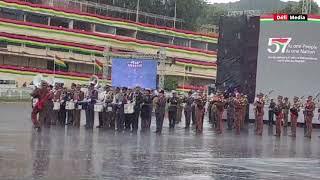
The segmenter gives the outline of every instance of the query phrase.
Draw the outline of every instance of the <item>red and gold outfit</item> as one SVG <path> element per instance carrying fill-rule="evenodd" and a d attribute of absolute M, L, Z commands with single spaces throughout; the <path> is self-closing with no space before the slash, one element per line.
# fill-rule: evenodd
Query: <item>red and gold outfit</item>
<path fill-rule="evenodd" d="M 213 98 L 213 103 L 215 104 L 217 111 L 217 133 L 219 134 L 223 133 L 223 126 L 224 128 L 222 117 L 224 111 L 225 103 L 226 105 L 226 100 L 225 100 L 223 95 L 218 95 Z"/>
<path fill-rule="evenodd" d="M 300 102 L 299 104 L 298 99 L 296 96 L 294 99 L 294 102 L 290 110 L 291 126 L 291 132 L 293 137 L 296 137 L 296 132 L 297 124 L 298 114 L 300 110 Z"/>
<path fill-rule="evenodd" d="M 261 136 L 263 132 L 263 121 L 264 111 L 264 107 L 265 103 L 263 98 L 261 97 L 259 97 L 255 102 L 256 110 L 255 108 L 256 122 L 257 123 L 256 130 L 256 134 Z"/>
<path fill-rule="evenodd" d="M 306 115 L 305 113 L 306 121 L 307 131 L 305 136 L 311 138 L 312 130 L 312 121 L 314 114 L 315 107 L 315 103 L 311 100 L 308 100 L 305 105 L 305 111 Z"/>

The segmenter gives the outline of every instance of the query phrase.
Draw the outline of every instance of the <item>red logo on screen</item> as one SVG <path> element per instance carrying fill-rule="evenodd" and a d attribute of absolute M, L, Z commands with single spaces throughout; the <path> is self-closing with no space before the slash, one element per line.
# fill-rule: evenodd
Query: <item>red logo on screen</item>
<path fill-rule="evenodd" d="M 273 17 L 274 21 L 288 21 L 289 17 L 288 19 L 288 14 L 274 14 Z"/>
<path fill-rule="evenodd" d="M 290 42 L 291 42 L 292 38 L 269 38 L 268 45 L 270 48 L 267 49 L 269 53 L 279 53 L 277 52 L 285 53 L 286 49 Z"/>

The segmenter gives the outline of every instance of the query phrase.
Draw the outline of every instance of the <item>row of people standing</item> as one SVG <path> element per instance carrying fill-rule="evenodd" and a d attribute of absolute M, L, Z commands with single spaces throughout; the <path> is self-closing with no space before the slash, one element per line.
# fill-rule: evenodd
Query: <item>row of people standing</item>
<path fill-rule="evenodd" d="M 225 95 L 221 92 L 223 91 L 218 91 L 217 94 L 210 96 L 209 101 L 208 109 L 209 117 L 209 122 L 214 126 L 212 127 L 216 127 L 217 133 L 219 134 L 223 133 L 224 127 L 223 114 L 226 109 L 227 113 L 227 119 L 226 117 L 228 130 L 236 129 L 236 134 L 240 134 L 240 131 L 244 126 L 245 117 L 247 112 L 248 104 L 248 100 L 246 95 L 238 93 L 233 94 L 229 94 L 227 98 Z"/>
<path fill-rule="evenodd" d="M 269 110 L 268 114 L 269 118 L 269 125 L 273 125 L 273 118 L 275 115 L 276 119 L 275 124 L 276 128 L 276 132 L 275 136 L 280 137 L 281 135 L 281 126 L 287 127 L 289 118 L 290 116 L 291 128 L 291 136 L 296 138 L 297 119 L 298 121 L 299 113 L 303 107 L 303 113 L 305 121 L 306 129 L 305 137 L 311 138 L 312 130 L 312 121 L 314 114 L 315 107 L 315 103 L 313 97 L 309 96 L 305 103 L 301 102 L 301 98 L 297 97 L 293 97 L 293 104 L 291 105 L 287 97 L 283 98 L 284 97 L 278 95 L 277 102 L 271 101 L 269 106 Z M 257 134 L 262 136 L 263 127 L 263 123 L 264 109 L 266 98 L 261 92 L 257 97 L 255 101 L 255 111 L 257 126 Z"/>

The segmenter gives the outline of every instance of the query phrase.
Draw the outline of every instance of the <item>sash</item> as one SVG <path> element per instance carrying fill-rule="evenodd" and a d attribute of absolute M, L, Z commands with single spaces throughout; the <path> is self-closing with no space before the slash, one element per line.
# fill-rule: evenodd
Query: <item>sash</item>
<path fill-rule="evenodd" d="M 48 100 L 51 94 L 50 93 L 49 91 L 46 96 L 37 102 L 34 108 L 38 108 L 36 109 L 41 110 L 44 108 L 44 105 Z"/>

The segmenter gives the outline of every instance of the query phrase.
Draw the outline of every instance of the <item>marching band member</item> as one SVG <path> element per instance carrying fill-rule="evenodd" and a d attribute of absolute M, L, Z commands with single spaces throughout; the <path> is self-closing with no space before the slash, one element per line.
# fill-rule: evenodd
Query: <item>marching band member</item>
<path fill-rule="evenodd" d="M 74 126 L 79 128 L 80 127 L 81 115 L 81 109 L 79 109 L 78 104 L 79 106 L 78 102 L 83 101 L 84 97 L 84 93 L 85 92 L 81 91 L 81 87 L 78 83 L 78 85 L 76 85 L 76 88 L 74 92 L 73 99 L 75 101 L 76 105 L 76 107 L 74 111 L 74 119 L 73 124 Z"/>
<path fill-rule="evenodd" d="M 167 100 L 167 103 L 169 103 L 169 111 L 168 109 L 169 117 L 169 125 L 170 129 L 174 129 L 175 127 L 177 115 L 177 106 L 179 102 L 179 100 L 177 96 L 177 93 L 174 91 L 172 91 L 172 97 Z"/>
<path fill-rule="evenodd" d="M 293 101 L 293 105 L 290 109 L 291 125 L 291 129 L 292 137 L 296 137 L 296 133 L 297 123 L 298 116 L 300 109 L 301 103 L 300 105 L 299 99 L 298 97 L 294 97 Z"/>
<path fill-rule="evenodd" d="M 223 92 L 222 91 L 218 91 L 217 95 L 218 96 L 214 97 L 214 104 L 216 107 L 217 113 L 216 111 L 217 115 L 217 132 L 218 134 L 222 134 L 223 132 L 223 121 L 222 117 L 224 110 L 224 109 L 226 102 L 224 98 Z"/>
<path fill-rule="evenodd" d="M 141 92 L 141 88 L 136 86 L 135 91 L 133 94 L 134 110 L 134 112 L 131 123 L 132 123 L 132 129 L 135 134 L 138 130 L 139 124 L 139 119 L 141 110 L 141 106 L 143 102 L 143 94 Z"/>
<path fill-rule="evenodd" d="M 289 101 L 288 98 L 289 97 L 285 97 L 284 99 L 283 108 L 284 124 L 284 127 L 287 127 L 288 126 L 288 122 L 290 107 L 291 106 Z"/>
<path fill-rule="evenodd" d="M 313 102 L 313 97 L 311 96 L 309 96 L 305 105 L 305 110 L 306 124 L 307 130 L 305 136 L 306 137 L 311 138 L 312 130 L 312 120 L 314 115 L 315 105 L 314 100 Z"/>
<path fill-rule="evenodd" d="M 165 91 L 161 90 L 159 92 L 158 98 L 156 98 L 155 107 L 156 123 L 156 132 L 157 134 L 161 134 L 163 125 L 163 121 L 165 116 L 165 111 L 166 103 L 167 101 L 165 95 L 164 97 L 164 92 Z"/>
<path fill-rule="evenodd" d="M 124 122 L 125 118 L 124 113 L 124 106 L 123 102 L 125 101 L 126 88 L 123 88 L 122 92 L 117 86 L 115 93 L 114 101 L 115 105 L 116 115 L 116 119 L 117 131 L 122 131 L 124 128 Z"/>
<path fill-rule="evenodd" d="M 101 112 L 98 112 L 98 116 L 99 124 L 96 128 L 102 128 L 106 125 L 104 124 L 106 117 L 106 112 L 104 107 Z M 108 93 L 108 87 L 105 87 L 103 91 L 98 92 L 98 102 L 101 103 L 103 102 L 104 104 L 106 94 Z"/>
<path fill-rule="evenodd" d="M 275 108 L 276 122 L 276 136 L 279 137 L 280 137 L 281 133 L 281 124 L 283 120 L 283 112 L 282 112 L 284 105 L 283 101 L 283 97 L 282 96 L 278 96 L 278 101 Z"/>
<path fill-rule="evenodd" d="M 64 126 L 65 124 L 67 115 L 66 114 L 66 102 L 68 99 L 67 92 L 67 88 L 65 88 L 64 89 L 63 84 L 61 84 L 61 91 L 60 102 L 61 102 L 58 121 L 59 121 L 59 125 Z"/>
<path fill-rule="evenodd" d="M 185 128 L 188 129 L 189 129 L 191 120 L 192 112 L 192 105 L 194 101 L 194 98 L 192 96 L 192 91 L 189 91 L 188 93 L 188 97 L 186 97 L 184 101 L 185 105 L 184 109 L 185 121 Z"/>
<path fill-rule="evenodd" d="M 33 98 L 37 98 L 39 99 L 35 106 L 34 106 L 31 114 L 31 118 L 35 129 L 38 130 L 42 129 L 41 128 L 42 123 L 48 121 L 50 117 L 50 114 L 48 114 L 49 102 L 50 101 L 52 100 L 52 94 L 49 89 L 48 87 L 48 83 L 44 81 L 41 82 L 41 86 L 40 88 L 36 88 L 31 94 L 31 95 Z M 39 113 L 39 118 L 37 118 L 37 116 Z"/>
<path fill-rule="evenodd" d="M 141 109 L 141 131 L 149 131 L 150 129 L 151 122 L 152 110 L 152 99 L 151 92 L 150 90 L 146 90 L 144 95 L 143 97 L 143 101 Z"/>
<path fill-rule="evenodd" d="M 196 132 L 198 133 L 202 133 L 203 129 L 203 122 L 205 110 L 206 99 L 202 92 L 199 92 L 198 96 L 195 99 L 196 107 L 195 105 L 196 117 Z"/>
<path fill-rule="evenodd" d="M 176 124 L 179 124 L 181 122 L 182 116 L 183 107 L 182 103 L 183 101 L 183 97 L 181 93 L 178 93 L 179 104 L 178 102 L 177 107 L 177 111 Z"/>
<path fill-rule="evenodd" d="M 94 113 L 95 115 L 94 109 L 94 105 L 96 102 L 98 98 L 98 92 L 95 88 L 96 82 L 91 81 L 88 90 L 86 97 L 87 101 L 85 112 L 86 112 L 86 123 L 85 127 L 88 128 L 93 128 L 94 124 Z"/>
<path fill-rule="evenodd" d="M 67 112 L 67 121 L 66 125 L 72 125 L 74 122 L 74 109 L 68 109 Z M 71 102 L 75 101 L 73 99 L 74 93 L 76 86 L 76 84 L 72 83 L 71 88 L 70 90 L 67 90 L 67 101 Z"/>
<path fill-rule="evenodd" d="M 104 128 L 110 129 L 111 128 L 115 129 L 114 128 L 114 119 L 113 106 L 112 102 L 114 97 L 113 96 L 113 92 L 111 88 L 109 87 L 107 87 L 106 92 L 104 99 L 105 107 L 106 107 L 105 111 Z"/>
<path fill-rule="evenodd" d="M 242 116 L 243 106 L 241 102 L 242 100 L 240 93 L 236 93 L 236 97 L 233 99 L 235 111 L 235 124 L 236 134 L 238 135 L 240 134 L 241 124 Z"/>
<path fill-rule="evenodd" d="M 52 122 L 53 120 L 52 124 L 55 125 L 56 125 L 59 119 L 60 103 L 60 99 L 62 91 L 60 87 L 60 84 L 59 83 L 55 83 L 54 89 L 53 92 L 53 100 L 54 104 L 56 103 L 58 104 L 53 106 L 56 106 L 54 110 L 53 111 L 53 115 Z"/>
<path fill-rule="evenodd" d="M 228 130 L 232 130 L 233 126 L 235 122 L 235 116 L 238 115 L 236 116 L 241 116 L 241 113 L 238 114 L 235 114 L 235 104 L 234 99 L 236 98 L 232 97 L 232 95 L 230 92 L 229 97 L 227 101 L 227 122 Z"/>
<path fill-rule="evenodd" d="M 243 128 L 244 126 L 245 121 L 246 117 L 246 116 L 248 105 L 249 104 L 248 101 L 247 95 L 241 94 L 241 102 L 242 108 L 241 115 L 240 128 Z"/>
<path fill-rule="evenodd" d="M 273 125 L 274 117 L 274 111 L 276 104 L 273 99 L 271 99 L 269 107 L 268 116 L 269 122 L 269 126 L 272 126 Z"/>
<path fill-rule="evenodd" d="M 260 94 L 258 94 L 254 104 L 255 105 L 255 109 L 256 123 L 257 124 L 256 127 L 256 134 L 260 136 L 262 136 L 263 130 L 263 121 L 264 111 L 264 107 L 265 103 L 263 97 L 264 96 L 261 92 Z"/>
<path fill-rule="evenodd" d="M 125 122 L 124 120 L 125 126 L 125 130 L 129 131 L 133 130 L 133 123 L 135 115 L 134 112 L 135 114 L 134 110 L 133 112 L 125 112 Z M 126 92 L 124 96 L 124 100 L 123 104 L 126 105 L 124 104 L 128 105 L 127 107 L 129 108 L 129 105 L 127 104 L 130 104 L 131 107 L 133 105 L 129 103 L 135 103 L 134 102 L 134 93 L 132 89 L 129 89 L 127 94 Z"/>

